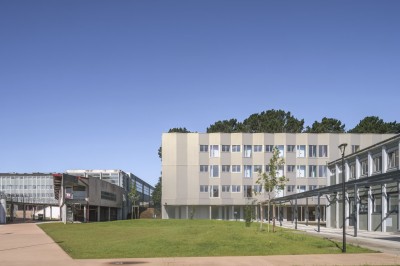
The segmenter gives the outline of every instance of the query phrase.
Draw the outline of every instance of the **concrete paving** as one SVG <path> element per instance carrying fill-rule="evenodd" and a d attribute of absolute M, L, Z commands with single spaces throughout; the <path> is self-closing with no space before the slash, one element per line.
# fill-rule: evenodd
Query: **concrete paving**
<path fill-rule="evenodd" d="M 397 239 L 399 235 L 386 233 L 381 235 L 374 233 L 370 233 L 360 232 L 360 245 L 369 244 L 375 246 L 380 249 L 388 248 L 392 251 L 387 253 L 351 254 L 319 255 L 252 256 L 244 257 L 200 257 L 190 258 L 186 257 L 182 258 L 144 258 L 122 259 L 80 260 L 74 260 L 67 255 L 58 245 L 39 228 L 34 223 L 26 223 L 24 224 L 14 224 L 0 225 L 0 266 L 19 266 L 26 265 L 30 266 L 43 265 L 70 266 L 94 266 L 117 265 L 175 265 L 179 266 L 184 265 L 265 265 L 269 266 L 278 265 L 400 265 L 399 249 L 397 240 L 393 241 L 393 238 Z M 322 228 L 321 235 L 334 239 L 338 237 L 340 230 Z M 309 226 L 299 225 L 300 230 L 315 234 L 315 227 Z M 286 222 L 285 227 L 293 227 L 294 225 Z M 394 248 L 390 248 L 395 244 Z"/>

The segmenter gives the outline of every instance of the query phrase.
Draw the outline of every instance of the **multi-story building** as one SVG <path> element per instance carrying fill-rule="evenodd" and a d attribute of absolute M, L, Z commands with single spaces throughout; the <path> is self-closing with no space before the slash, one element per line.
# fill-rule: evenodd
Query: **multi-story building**
<path fill-rule="evenodd" d="M 347 142 L 353 152 L 393 136 L 393 134 L 333 134 L 329 133 L 319 134 L 297 133 L 208 133 L 163 133 L 162 141 L 162 218 L 179 218 L 186 219 L 190 217 L 202 219 L 244 219 L 244 206 L 267 200 L 267 196 L 263 189 L 257 182 L 259 170 L 267 173 L 274 146 L 278 148 L 281 156 L 286 160 L 283 168 L 279 169 L 279 174 L 284 175 L 289 179 L 285 189 L 280 196 L 293 194 L 323 187 L 327 185 L 328 171 L 327 163 L 340 157 L 339 144 Z M 313 202 L 307 202 L 307 214 L 305 208 L 305 200 L 299 200 L 298 205 L 300 209 L 299 220 L 314 220 Z M 282 208 L 284 220 L 292 217 L 292 208 Z M 259 208 L 254 206 L 257 217 L 261 217 Z M 322 209 L 322 219 L 326 219 L 326 208 Z M 268 217 L 265 212 L 262 217 Z"/>
<path fill-rule="evenodd" d="M 0 194 L 3 194 L 9 202 L 15 202 L 12 208 L 13 216 L 19 218 L 43 215 L 49 219 L 60 219 L 60 213 L 58 205 L 58 200 L 55 198 L 54 191 L 53 177 L 51 173 L 0 173 Z"/>

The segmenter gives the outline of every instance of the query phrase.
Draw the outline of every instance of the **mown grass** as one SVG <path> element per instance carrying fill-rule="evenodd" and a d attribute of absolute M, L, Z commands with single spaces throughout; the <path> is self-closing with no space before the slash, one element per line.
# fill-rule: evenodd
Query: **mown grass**
<path fill-rule="evenodd" d="M 326 254 L 341 253 L 340 245 L 332 241 L 325 239 L 308 235 L 302 232 L 279 228 L 275 233 L 265 231 L 259 232 L 257 223 L 253 223 L 251 227 L 247 227 L 241 222 L 206 220 L 141 220 L 130 220 L 98 223 L 78 224 L 46 223 L 38 225 L 74 259 L 107 258 L 185 257 L 208 256 L 236 256 L 269 255 L 314 254 Z M 373 252 L 364 248 L 348 245 L 347 253 L 356 253 Z"/>

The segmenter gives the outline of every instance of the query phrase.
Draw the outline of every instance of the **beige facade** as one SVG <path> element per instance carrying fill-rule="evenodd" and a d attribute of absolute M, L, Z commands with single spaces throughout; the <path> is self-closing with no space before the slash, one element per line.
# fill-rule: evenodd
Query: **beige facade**
<path fill-rule="evenodd" d="M 338 146 L 342 143 L 348 143 L 348 153 L 368 146 L 393 136 L 392 134 L 316 134 L 300 133 L 296 134 L 282 133 L 188 133 L 163 133 L 162 138 L 162 212 L 163 218 L 179 218 L 186 219 L 190 218 L 207 219 L 243 219 L 244 207 L 248 204 L 255 204 L 267 198 L 266 193 L 262 192 L 255 195 L 255 191 L 259 189 L 256 182 L 258 178 L 258 170 L 266 171 L 272 154 L 272 148 L 276 146 L 285 160 L 285 166 L 280 172 L 290 179 L 281 195 L 286 195 L 326 186 L 328 175 L 327 163 L 340 157 Z M 308 219 L 313 220 L 312 199 L 308 203 L 311 207 L 307 211 L 301 210 L 299 216 L 300 220 Z M 280 212 L 284 219 L 291 219 L 291 208 L 282 208 Z M 260 216 L 259 209 L 255 207 L 256 216 Z M 298 201 L 300 208 L 306 202 Z"/>

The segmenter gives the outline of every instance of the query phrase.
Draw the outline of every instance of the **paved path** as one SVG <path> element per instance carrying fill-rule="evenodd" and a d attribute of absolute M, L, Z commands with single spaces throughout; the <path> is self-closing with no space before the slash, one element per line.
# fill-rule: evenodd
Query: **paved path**
<path fill-rule="evenodd" d="M 34 266 L 38 265 L 73 266 L 94 266 L 117 265 L 161 265 L 163 266 L 199 265 L 265 265 L 269 266 L 276 265 L 386 265 L 400 265 L 400 255 L 395 253 L 346 254 L 324 255 L 300 255 L 278 256 L 263 256 L 233 257 L 169 258 L 153 258 L 147 259 L 143 258 L 133 259 L 72 260 L 50 237 L 34 224 L 30 223 L 25 224 L 14 224 L 0 225 L 0 266 Z M 391 246 L 395 241 L 377 239 L 369 241 L 375 244 L 377 240 L 380 245 Z M 334 237 L 338 230 L 326 230 L 325 234 Z M 307 227 L 303 228 L 299 226 L 299 229 L 312 232 L 312 227 Z M 287 227 L 293 226 L 288 222 Z"/>

